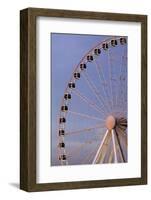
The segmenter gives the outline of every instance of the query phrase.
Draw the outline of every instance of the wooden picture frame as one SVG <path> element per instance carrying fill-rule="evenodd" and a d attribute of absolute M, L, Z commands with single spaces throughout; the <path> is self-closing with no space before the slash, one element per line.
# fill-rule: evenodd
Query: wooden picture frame
<path fill-rule="evenodd" d="M 147 184 L 147 15 L 123 14 L 114 13 L 92 12 L 84 11 L 62 10 L 49 9 L 33 8 L 28 8 L 20 11 L 20 17 L 20 189 L 31 192 L 36 191 L 59 190 L 69 189 L 92 188 L 115 186 L 136 185 Z M 48 183 L 36 183 L 36 19 L 40 16 L 49 17 L 77 19 L 100 20 L 108 21 L 133 22 L 141 22 L 141 177 L 131 178 L 118 179 L 102 180 L 95 180 L 70 182 Z"/>

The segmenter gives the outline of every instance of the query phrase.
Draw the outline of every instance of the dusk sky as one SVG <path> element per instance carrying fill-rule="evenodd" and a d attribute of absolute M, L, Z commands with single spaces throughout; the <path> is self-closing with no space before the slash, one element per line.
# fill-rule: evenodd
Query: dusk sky
<path fill-rule="evenodd" d="M 52 117 L 51 121 L 52 125 L 51 136 L 51 165 L 58 165 L 60 164 L 57 158 L 57 151 L 58 137 L 57 128 L 58 124 L 57 121 L 57 117 L 59 113 L 61 101 L 64 95 L 64 92 L 70 79 L 73 75 L 73 71 L 75 67 L 79 62 L 84 55 L 92 48 L 102 41 L 112 37 L 110 36 L 86 35 L 52 33 L 50 37 L 51 43 L 51 65 L 52 89 L 51 93 L 52 97 L 52 103 L 51 107 L 52 111 Z M 122 46 L 120 46 L 112 49 L 110 56 L 110 59 L 108 59 L 108 55 L 105 51 L 100 54 L 102 55 L 97 57 L 97 62 L 101 64 L 106 82 L 104 82 L 104 79 L 100 80 L 96 70 L 94 68 L 94 64 L 88 63 L 89 68 L 87 72 L 91 78 L 97 89 L 101 91 L 103 100 L 105 100 L 106 104 L 104 108 L 106 108 L 107 115 L 109 114 L 110 110 L 107 111 L 107 108 L 111 101 L 115 103 L 115 110 L 123 111 L 125 109 L 127 113 L 127 82 L 122 87 L 119 81 L 120 73 L 127 78 L 127 71 L 120 66 L 128 64 L 122 60 L 122 56 L 127 53 L 127 49 Z M 88 107 L 79 97 L 73 93 L 71 102 L 70 103 L 70 110 L 75 112 L 87 114 L 91 116 L 102 119 L 102 121 L 85 118 L 77 117 L 70 114 L 67 115 L 67 119 L 68 123 L 66 126 L 67 131 L 72 131 L 94 126 L 99 123 L 103 128 L 96 129 L 95 132 L 89 131 L 89 134 L 85 133 L 74 136 L 69 136 L 69 138 L 65 138 L 69 155 L 72 151 L 78 154 L 78 145 L 81 146 L 85 143 L 85 147 L 81 150 L 79 150 L 79 154 L 78 158 L 72 158 L 71 164 L 77 164 L 81 163 L 82 157 L 90 153 L 93 157 L 103 135 L 105 131 L 105 127 L 102 125 L 104 124 L 105 114 L 101 114 Z M 100 108 L 105 105 L 99 105 L 96 98 L 86 83 L 82 76 L 76 83 L 76 89 L 97 104 Z M 112 77 L 111 83 L 109 80 L 109 64 L 111 68 L 110 61 L 112 64 Z M 122 94 L 123 96 L 117 103 L 117 96 L 121 96 Z M 120 87 L 121 87 L 124 94 L 120 93 Z M 112 90 L 109 86 L 109 82 L 112 84 Z M 126 104 L 123 104 L 123 102 L 125 98 Z M 101 85 L 106 84 L 106 88 Z M 104 88 L 107 90 L 103 93 Z M 123 71 L 119 72 L 121 68 Z M 93 140 L 93 143 L 89 142 Z"/>

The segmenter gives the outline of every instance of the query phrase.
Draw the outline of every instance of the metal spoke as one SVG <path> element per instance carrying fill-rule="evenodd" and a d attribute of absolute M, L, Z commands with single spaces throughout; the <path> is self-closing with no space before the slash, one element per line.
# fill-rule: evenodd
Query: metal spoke
<path fill-rule="evenodd" d="M 79 133 L 86 132 L 96 129 L 98 129 L 102 128 L 102 129 L 106 127 L 102 125 L 101 127 L 99 123 L 99 125 L 91 127 L 78 130 L 72 131 L 66 131 L 68 132 L 64 135 L 70 135 Z"/>
<path fill-rule="evenodd" d="M 118 147 L 120 157 L 123 163 L 124 162 L 125 162 L 124 154 L 122 149 L 118 135 L 116 132 L 117 131 L 112 130 L 114 131 L 115 141 L 116 145 L 117 143 L 117 149 Z"/>
<path fill-rule="evenodd" d="M 126 116 L 124 117 L 126 118 L 127 111 L 122 111 L 124 112 L 120 111 L 118 112 L 113 112 L 113 116 L 114 115 L 118 118 Z"/>
<path fill-rule="evenodd" d="M 70 111 L 67 111 L 71 114 L 79 116 L 86 118 L 93 119 L 94 120 L 103 121 L 104 123 L 105 120 L 97 117 L 86 114 L 81 113 L 68 110 Z"/>
<path fill-rule="evenodd" d="M 71 150 L 69 154 L 67 151 L 67 155 L 70 159 L 70 155 L 76 155 L 77 158 L 78 156 L 81 152 L 82 149 L 87 145 L 92 144 L 97 141 L 99 140 L 96 139 L 94 140 L 88 140 L 81 144 L 75 149 L 72 151 Z"/>
<path fill-rule="evenodd" d="M 112 84 L 111 80 L 112 76 L 111 62 L 110 59 L 110 50 L 108 50 L 108 65 L 109 73 L 109 77 L 110 91 L 111 97 L 112 109 L 113 112 L 113 105 L 114 105 L 113 101 L 113 97 Z"/>
<path fill-rule="evenodd" d="M 117 157 L 117 153 L 115 141 L 115 136 L 113 130 L 111 130 L 112 138 L 112 142 L 114 155 L 114 163 L 117 163 L 118 162 Z"/>
<path fill-rule="evenodd" d="M 105 107 L 106 107 L 107 111 L 108 109 L 109 108 L 105 105 L 104 100 L 99 94 L 98 90 L 97 89 L 94 84 L 90 81 L 88 74 L 85 72 L 84 71 L 83 76 L 88 85 L 90 89 L 93 93 L 97 99 L 99 103 Z"/>
<path fill-rule="evenodd" d="M 102 75 L 103 82 L 106 83 L 107 81 L 106 82 L 105 77 L 102 70 L 101 71 L 101 67 L 95 59 L 94 64 L 95 64 L 96 70 L 98 74 L 101 85 L 102 85 L 101 76 Z M 104 83 L 103 85 L 103 90 L 104 94 L 108 100 L 109 97 L 105 88 Z M 111 107 L 109 103 L 108 108 L 109 106 L 111 110 Z"/>
<path fill-rule="evenodd" d="M 114 60 L 117 60 L 115 59 L 115 55 L 114 56 L 112 51 L 112 57 L 109 51 L 109 55 L 110 55 L 110 70 L 109 71 L 110 71 L 110 78 L 112 80 L 112 70 L 111 70 L 112 66 L 114 66 L 113 63 Z M 114 94 L 115 94 L 115 102 L 114 102 L 114 99 L 113 99 L 113 104 L 114 104 L 114 110 L 115 110 L 115 107 L 117 105 L 117 101 L 116 101 L 118 97 L 118 90 L 116 89 L 116 87 L 114 87 L 115 91 Z M 112 94 L 113 94 L 113 88 L 111 87 L 112 90 Z M 111 61 L 112 61 L 112 62 Z M 111 63 L 112 63 L 112 64 Z M 116 80 L 115 80 L 116 81 Z M 111 84 L 112 85 L 112 84 Z M 114 97 L 113 98 L 114 98 Z"/>
<path fill-rule="evenodd" d="M 97 143 L 96 148 L 95 148 L 90 152 L 91 153 L 87 155 L 81 163 L 83 164 L 87 162 L 87 163 L 91 163 L 89 162 L 94 158 L 92 156 L 95 154 L 97 146 L 99 145 Z"/>
<path fill-rule="evenodd" d="M 122 138 L 119 140 L 124 142 L 123 143 L 126 149 L 127 147 L 127 137 L 126 133 L 125 133 L 118 127 L 116 127 L 117 133 L 120 138 Z"/>
<path fill-rule="evenodd" d="M 99 163 L 103 163 L 107 154 L 108 150 L 109 150 L 109 146 L 111 139 L 111 135 L 109 132 L 108 136 L 105 141 L 104 144 L 101 149 L 100 154 L 101 155 L 99 161 Z"/>
<path fill-rule="evenodd" d="M 104 136 L 98 149 L 96 154 L 92 163 L 95 164 L 97 161 L 98 157 L 100 153 L 100 151 L 108 135 L 109 131 L 107 130 Z"/>
<path fill-rule="evenodd" d="M 108 163 L 111 163 L 113 159 L 113 150 L 112 148 L 108 159 Z"/>
<path fill-rule="evenodd" d="M 102 114 L 102 113 L 106 114 L 103 108 L 101 106 L 100 108 L 95 104 L 96 103 L 90 100 L 85 96 L 79 92 L 79 91 L 75 89 L 75 90 L 72 91 L 78 96 L 91 107 L 93 108 L 98 112 Z M 102 110 L 100 110 L 101 107 Z"/>
<path fill-rule="evenodd" d="M 122 83 L 124 81 L 120 80 L 122 79 L 122 73 L 124 65 L 123 62 L 124 57 L 125 53 L 125 49 L 124 48 L 121 58 L 120 72 L 119 75 L 120 73 L 119 82 L 119 87 L 118 98 L 121 100 L 123 100 L 123 101 L 120 101 L 120 104 L 117 100 L 117 105 L 123 105 L 124 101 L 123 99 L 123 91 L 122 93 L 122 97 L 120 97 L 120 93 L 122 90 L 122 86 L 123 88 Z"/>

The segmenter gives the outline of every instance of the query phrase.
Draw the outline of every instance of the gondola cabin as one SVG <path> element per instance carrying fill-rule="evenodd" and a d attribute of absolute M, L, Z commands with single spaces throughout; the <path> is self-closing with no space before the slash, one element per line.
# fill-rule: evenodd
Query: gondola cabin
<path fill-rule="evenodd" d="M 61 155 L 59 156 L 59 160 L 66 160 L 66 155 L 62 154 L 64 155 Z"/>
<path fill-rule="evenodd" d="M 101 49 L 97 48 L 95 49 L 94 50 L 94 54 L 97 55 L 101 54 Z"/>
<path fill-rule="evenodd" d="M 111 40 L 111 46 L 115 47 L 117 44 L 117 40 L 113 40 L 115 39 Z"/>
<path fill-rule="evenodd" d="M 102 46 L 103 49 L 106 50 L 110 47 L 109 46 L 108 43 L 103 43 Z"/>
<path fill-rule="evenodd" d="M 121 39 L 120 37 L 120 44 L 123 45 L 127 43 L 126 38 L 122 37 Z"/>
<path fill-rule="evenodd" d="M 86 69 L 86 64 L 85 63 L 81 63 L 80 66 L 81 71 L 82 70 Z"/>
<path fill-rule="evenodd" d="M 71 99 L 71 94 L 67 93 L 65 94 L 64 95 L 64 99 L 68 100 Z"/>
<path fill-rule="evenodd" d="M 60 124 L 63 123 L 67 122 L 65 121 L 67 120 L 63 117 L 62 116 L 59 120 Z"/>
<path fill-rule="evenodd" d="M 75 72 L 74 74 L 74 78 L 79 79 L 80 77 L 80 73 L 79 72 Z"/>
<path fill-rule="evenodd" d="M 75 83 L 71 82 L 68 84 L 69 88 L 75 88 Z"/>
<path fill-rule="evenodd" d="M 61 107 L 61 111 L 64 112 L 68 111 L 68 106 L 64 105 Z"/>
<path fill-rule="evenodd" d="M 65 134 L 65 133 L 64 129 L 60 129 L 59 132 L 59 136 L 64 136 Z"/>
<path fill-rule="evenodd" d="M 93 56 L 92 55 L 88 55 L 87 57 L 87 61 L 90 62 L 94 61 L 93 60 Z"/>
<path fill-rule="evenodd" d="M 58 144 L 58 147 L 63 148 L 65 148 L 65 144 L 66 143 L 62 142 Z"/>

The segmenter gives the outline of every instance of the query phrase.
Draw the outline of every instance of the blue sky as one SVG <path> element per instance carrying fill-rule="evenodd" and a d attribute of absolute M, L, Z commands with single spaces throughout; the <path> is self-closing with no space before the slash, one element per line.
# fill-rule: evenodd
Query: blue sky
<path fill-rule="evenodd" d="M 52 143 L 51 144 L 51 159 L 52 165 L 58 165 L 59 163 L 57 159 L 57 148 L 56 148 L 58 140 L 57 139 L 57 116 L 59 112 L 61 100 L 64 94 L 65 89 L 70 79 L 73 74 L 73 70 L 78 63 L 81 59 L 88 51 L 99 43 L 111 37 L 112 36 L 88 35 L 64 34 L 52 33 L 50 37 L 51 43 L 51 65 L 52 89 L 51 93 L 52 97 L 52 103 L 51 107 L 52 111 L 52 117 L 51 121 L 52 125 L 51 136 Z M 122 47 L 118 47 L 120 48 L 114 49 L 112 56 L 116 58 L 118 59 L 112 60 L 112 57 L 111 58 L 113 71 L 112 76 L 113 81 L 112 82 L 113 92 L 116 94 L 119 94 L 118 89 L 119 91 L 118 81 L 115 82 L 114 80 L 117 76 L 120 77 L 120 64 L 123 51 Z M 89 114 L 93 116 L 100 117 L 104 117 L 103 115 L 101 116 L 87 107 L 83 103 L 77 96 L 74 96 L 70 105 L 70 110 Z M 69 115 L 68 124 L 67 130 L 71 129 L 73 130 L 87 127 L 89 123 L 92 126 L 97 123 L 92 120 L 84 120 L 83 119 L 81 123 L 81 118 L 77 119 L 73 118 L 73 116 Z M 79 143 L 81 144 L 85 140 L 92 139 L 97 141 L 96 146 L 99 144 L 99 140 L 100 134 L 95 133 L 95 137 L 91 135 L 85 135 L 67 138 L 66 142 L 72 144 L 69 151 L 74 150 L 74 144 Z M 90 99 L 94 102 L 98 103 L 96 99 L 82 78 L 77 83 L 76 87 Z M 103 86 L 101 89 L 100 85 L 99 78 L 91 64 L 88 64 L 89 68 L 88 72 L 95 85 L 103 92 Z M 107 60 L 107 56 L 106 52 L 102 52 L 101 65 L 104 65 L 103 72 L 107 80 L 109 80 L 109 68 L 104 66 L 108 65 Z M 106 102 L 107 102 L 111 94 L 109 86 L 103 96 Z M 127 88 L 124 89 L 125 97 L 127 94 Z M 80 151 L 79 161 L 81 160 L 82 154 Z M 116 96 L 113 95 L 113 100 L 117 101 L 116 100 Z M 97 58 L 97 62 L 100 63 L 100 58 Z M 76 165 L 77 160 L 72 163 Z M 85 149 L 89 150 L 87 145 Z M 102 128 L 102 136 L 104 132 Z M 75 124 L 72 122 L 78 122 Z M 116 87 L 115 92 L 114 91 Z M 73 126 L 76 125 L 76 127 Z"/>

